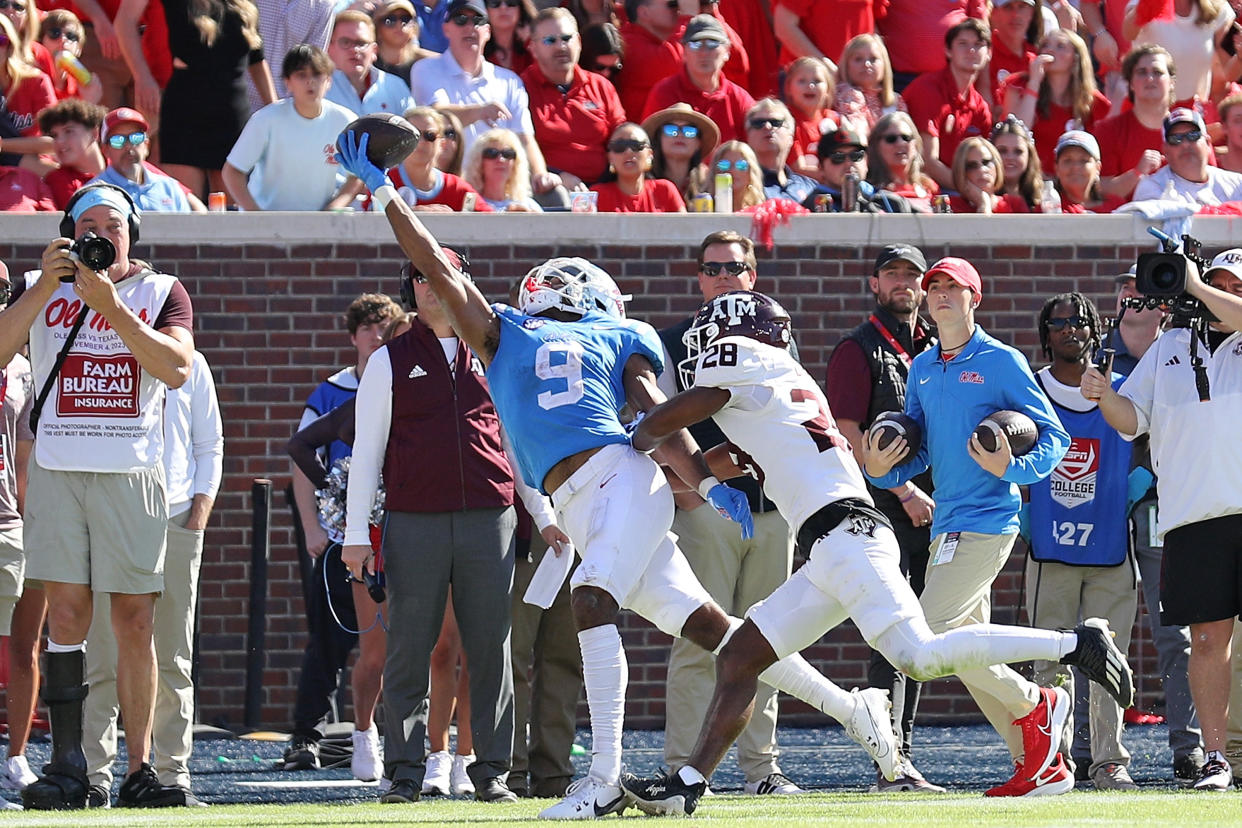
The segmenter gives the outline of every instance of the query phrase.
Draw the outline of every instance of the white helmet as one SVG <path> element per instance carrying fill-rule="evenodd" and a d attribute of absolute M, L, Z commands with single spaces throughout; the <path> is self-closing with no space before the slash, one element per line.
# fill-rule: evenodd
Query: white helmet
<path fill-rule="evenodd" d="M 518 299 L 520 310 L 529 315 L 537 315 L 549 309 L 558 309 L 581 316 L 590 311 L 601 312 L 616 318 L 625 318 L 624 302 L 630 300 L 633 296 L 622 294 L 609 274 L 599 267 L 581 257 L 556 257 L 536 266 L 528 272 L 521 285 Z"/>

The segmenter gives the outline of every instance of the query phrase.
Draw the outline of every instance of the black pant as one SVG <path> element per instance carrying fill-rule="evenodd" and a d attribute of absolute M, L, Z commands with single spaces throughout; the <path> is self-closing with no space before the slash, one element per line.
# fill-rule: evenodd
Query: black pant
<path fill-rule="evenodd" d="M 357 635 L 342 628 L 357 629 L 352 591 L 347 570 L 342 562 L 339 544 L 331 543 L 320 558 L 315 560 L 309 593 L 310 599 L 306 608 L 309 636 L 303 656 L 294 713 L 294 736 L 318 740 L 322 738 L 329 713 L 334 710 L 341 672 L 345 667 L 357 640 Z M 333 608 L 341 623 L 332 615 Z M 329 591 L 331 599 L 331 608 L 328 603 Z M 325 569 L 327 584 L 325 589 Z"/>

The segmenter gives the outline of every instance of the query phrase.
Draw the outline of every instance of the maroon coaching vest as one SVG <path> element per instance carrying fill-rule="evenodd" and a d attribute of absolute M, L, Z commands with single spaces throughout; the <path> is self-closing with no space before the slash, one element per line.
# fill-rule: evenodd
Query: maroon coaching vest
<path fill-rule="evenodd" d="M 442 512 L 510 506 L 514 501 L 513 473 L 502 448 L 499 419 L 492 402 L 480 360 L 459 340 L 451 375 L 439 340 L 423 322 L 415 320 L 410 331 L 386 344 L 392 370 L 392 420 L 383 468 L 387 510 L 407 512 Z"/>

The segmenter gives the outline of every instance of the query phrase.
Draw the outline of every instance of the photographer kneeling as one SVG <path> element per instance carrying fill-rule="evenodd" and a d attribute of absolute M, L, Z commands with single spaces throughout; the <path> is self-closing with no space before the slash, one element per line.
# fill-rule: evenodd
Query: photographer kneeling
<path fill-rule="evenodd" d="M 118 645 L 118 690 L 126 731 L 130 767 L 119 797 L 122 805 L 149 806 L 176 804 L 181 792 L 161 786 L 147 759 L 156 682 L 153 636 L 154 599 L 164 588 L 163 570 L 168 513 L 161 460 L 163 439 L 162 411 L 165 387 L 179 387 L 189 375 L 193 350 L 191 302 L 178 280 L 129 257 L 131 244 L 138 238 L 139 214 L 128 194 L 110 184 L 84 186 L 68 202 L 58 237 L 43 250 L 41 271 L 30 272 L 15 287 L 13 302 L 0 316 L 0 364 L 6 363 L 28 340 L 37 396 L 31 419 L 36 438 L 26 497 L 25 534 L 28 578 L 43 582 L 47 595 L 49 631 L 43 693 L 52 726 L 52 756 L 40 779 L 22 791 L 26 808 L 67 809 L 86 807 L 88 788 L 82 745 L 85 637 L 91 621 L 93 591 L 111 594 L 111 618 Z"/>
<path fill-rule="evenodd" d="M 1232 771 L 1224 756 L 1230 683 L 1230 640 L 1235 619 L 1242 611 L 1242 445 L 1236 438 L 1236 423 L 1242 408 L 1242 309 L 1242 248 L 1218 254 L 1200 281 L 1196 266 L 1188 260 L 1185 295 L 1200 301 L 1215 318 L 1198 348 L 1210 388 L 1210 399 L 1201 401 L 1192 370 L 1191 329 L 1178 328 L 1167 331 L 1149 348 L 1123 385 L 1115 393 L 1102 373 L 1089 367 L 1081 383 L 1083 397 L 1097 399 L 1107 422 L 1128 440 L 1150 431 L 1153 462 L 1158 470 L 1158 533 L 1165 543 L 1160 595 L 1162 624 L 1189 624 L 1192 644 L 1188 670 L 1191 692 L 1201 721 L 1207 759 L 1193 788 L 1214 791 L 1232 788 Z"/>

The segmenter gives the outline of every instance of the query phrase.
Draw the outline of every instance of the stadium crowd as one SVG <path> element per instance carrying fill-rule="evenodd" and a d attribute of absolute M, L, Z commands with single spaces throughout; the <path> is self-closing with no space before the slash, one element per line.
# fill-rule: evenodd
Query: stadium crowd
<path fill-rule="evenodd" d="M 913 0 L 573 0 L 540 9 L 531 0 L 0 0 L 0 211 L 64 211 L 61 236 L 95 231 L 114 242 L 116 261 L 94 272 L 52 243 L 42 256 L 42 277 L 16 280 L 1 332 L 0 552 L 5 555 L 0 628 L 12 618 L 10 721 L 29 721 L 37 687 L 39 635 L 48 614 L 44 691 L 53 727 L 53 761 L 38 775 L 25 762 L 23 724 L 14 729 L 2 774 L 32 808 L 109 807 L 118 710 L 130 726 L 129 766 L 116 801 L 133 806 L 197 806 L 187 765 L 192 706 L 192 624 L 204 529 L 219 482 L 220 424 L 209 369 L 193 348 L 191 298 L 174 278 L 128 256 L 145 212 L 362 210 L 385 212 L 756 212 L 773 199 L 813 212 L 1085 213 L 1130 210 L 1150 219 L 1242 205 L 1242 28 L 1224 0 L 953 0 L 945 9 Z M 401 304 L 380 294 L 359 296 L 344 313 L 356 357 L 310 394 L 290 451 L 305 554 L 313 561 L 308 637 L 285 768 L 314 770 L 333 698 L 355 643 L 353 774 L 381 784 L 381 799 L 563 797 L 549 818 L 596 817 L 633 801 L 573 782 L 573 715 L 582 686 L 594 705 L 624 703 L 624 661 L 607 590 L 565 578 L 530 603 L 518 584 L 533 584 L 548 557 L 570 559 L 566 509 L 521 477 L 519 457 L 493 406 L 484 363 L 412 261 L 401 273 Z M 1019 521 L 1016 482 L 1032 485 L 1073 474 L 1050 447 L 1038 474 L 1005 477 L 1010 457 L 974 451 L 934 467 L 867 477 L 875 518 L 896 526 L 902 570 L 936 633 L 987 621 L 990 580 L 1007 558 Z M 877 306 L 848 334 L 828 365 L 827 395 L 860 466 L 875 462 L 863 435 L 883 412 L 902 408 L 911 362 L 962 362 L 1008 351 L 974 323 L 980 275 L 960 259 L 929 264 L 913 245 L 893 244 L 877 260 L 868 282 Z M 1154 528 L 1160 496 L 1151 460 L 1111 438 L 1109 546 L 1079 560 L 1036 527 L 1029 581 L 1048 586 L 1029 605 L 1032 620 L 1070 629 L 1089 614 L 1107 617 L 1126 643 L 1138 584 L 1116 573 L 1144 566 L 1143 589 L 1155 589 L 1168 528 L 1179 552 L 1232 532 L 1240 506 L 1214 504 L 1209 515 L 1187 505 L 1182 524 Z M 1143 357 L 1163 318 L 1156 310 L 1129 315 L 1129 325 L 1103 331 L 1098 313 L 1078 294 L 1051 296 L 1037 324 L 1050 366 L 1036 377 L 1021 359 L 1010 366 L 1049 425 L 1131 438 L 1158 427 L 1162 391 Z M 994 668 L 975 668 L 981 707 L 1006 741 L 1016 775 L 992 796 L 1059 793 L 1089 779 L 1098 789 L 1131 790 L 1119 705 L 1096 686 L 1078 703 L 1083 735 L 1075 731 L 1071 698 Z M 741 616 L 789 578 L 798 528 L 789 526 L 759 487 L 726 488 L 733 516 L 759 532 L 739 545 L 714 477 L 676 493 L 680 565 L 710 598 L 698 608 L 724 625 L 725 611 Z M 1179 606 L 1155 620 L 1177 779 L 1200 790 L 1232 787 L 1225 714 L 1233 595 L 1198 614 L 1182 585 Z M 883 693 L 849 698 L 861 715 L 880 703 L 884 739 L 849 718 L 847 728 L 877 762 L 876 790 L 942 792 L 913 765 L 911 735 L 919 684 L 876 652 L 868 681 Z M 133 419 L 122 447 L 106 426 L 76 431 L 55 405 L 34 442 L 47 378 L 93 390 L 79 402 L 108 423 L 109 398 L 95 362 L 65 356 L 79 329 L 38 311 L 79 300 L 99 315 L 92 359 L 143 377 L 125 414 Z M 689 619 L 670 670 L 669 765 L 685 766 L 713 683 L 713 662 Z M 738 757 L 754 795 L 802 791 L 778 766 L 776 673 L 765 672 Z M 704 239 L 696 262 L 702 299 L 754 289 L 759 278 L 752 240 L 724 231 Z M 398 166 L 380 171 L 337 146 L 337 135 L 356 117 L 381 112 L 405 118 L 421 136 Z M 1003 513 L 986 535 L 935 525 L 936 491 L 980 478 L 993 486 Z M 692 320 L 651 336 L 643 359 L 673 368 Z M 22 593 L 22 511 L 27 542 L 68 548 L 66 562 L 43 562 Z M 1229 251 L 1209 271 L 1216 293 L 1242 295 L 1242 251 Z M 1093 349 L 1110 333 L 1113 349 L 1132 358 L 1116 377 L 1101 377 L 1090 364 Z M 108 504 L 145 504 L 133 522 L 84 538 Z M 428 560 L 409 560 L 401 539 L 438 539 Z M 428 461 L 461 486 L 450 491 L 412 471 Z M 1091 596 L 1078 579 L 1100 570 L 1114 601 Z M 668 375 L 646 404 L 687 390 L 686 378 Z M 1210 349 L 1238 336 L 1229 304 Z M 514 303 L 532 316 L 549 310 L 515 285 Z M 426 379 L 427 395 L 399 392 L 392 378 Z M 78 513 L 51 515 L 46 503 L 82 498 Z M 1135 274 L 1118 267 L 1119 298 L 1133 295 Z M 469 261 L 446 248 L 447 265 L 469 277 Z M 558 264 L 562 288 L 588 268 Z M 543 352 L 540 377 L 566 376 Z M 388 517 L 371 526 L 382 484 Z M 946 349 L 935 330 L 967 339 Z"/>

